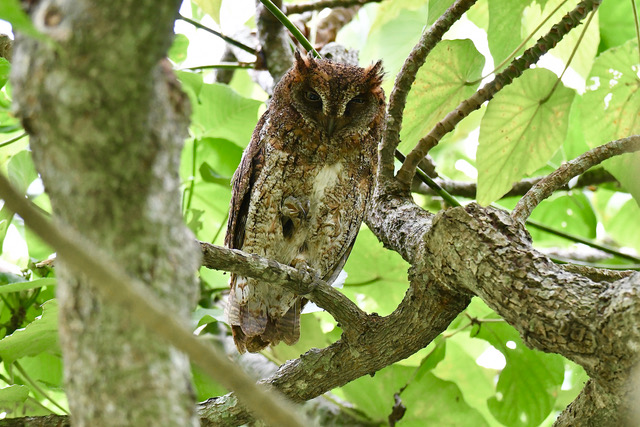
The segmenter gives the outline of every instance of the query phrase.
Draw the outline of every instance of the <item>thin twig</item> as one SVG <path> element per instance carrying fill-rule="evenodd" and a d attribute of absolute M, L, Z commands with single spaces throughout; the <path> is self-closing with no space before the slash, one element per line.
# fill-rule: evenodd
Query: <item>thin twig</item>
<path fill-rule="evenodd" d="M 297 269 L 260 256 L 246 253 L 236 249 L 232 249 L 199 241 L 203 254 L 203 265 L 208 268 L 233 272 L 239 275 L 248 276 L 261 279 L 273 285 L 282 286 L 299 295 L 306 297 L 331 314 L 344 331 L 348 338 L 353 338 L 361 333 L 368 315 L 342 293 L 319 278 L 316 272 L 310 269 Z"/>
<path fill-rule="evenodd" d="M 602 0 L 583 0 L 573 10 L 563 17 L 561 21 L 554 25 L 549 32 L 538 40 L 535 45 L 525 51 L 522 56 L 514 60 L 509 67 L 495 77 L 493 81 L 487 84 L 468 99 L 463 101 L 430 131 L 407 156 L 406 160 L 398 172 L 397 179 L 402 186 L 409 188 L 417 166 L 428 153 L 431 147 L 435 146 L 443 136 L 453 130 L 459 122 L 481 106 L 484 102 L 493 98 L 496 93 L 522 75 L 524 71 L 537 62 L 542 55 L 557 45 L 567 33 L 579 25 L 584 18 L 591 12 L 597 9 Z"/>
<path fill-rule="evenodd" d="M 540 181 L 523 196 L 514 209 L 511 214 L 512 218 L 522 222 L 528 218 L 533 210 L 540 202 L 548 197 L 556 190 L 564 186 L 574 177 L 583 173 L 592 167 L 612 157 L 640 150 L 640 135 L 633 135 L 597 147 L 564 164 L 548 176 Z"/>
<path fill-rule="evenodd" d="M 475 199 L 477 190 L 477 182 L 450 180 L 439 178 L 432 179 L 435 184 L 440 186 L 443 190 L 453 196 Z M 569 188 L 568 184 L 558 189 L 559 190 L 567 191 L 571 189 L 588 187 L 605 183 L 617 183 L 617 180 L 608 172 L 603 168 L 599 168 L 590 170 L 579 176 L 577 182 Z M 514 184 L 511 189 L 502 197 L 522 196 L 545 177 L 534 177 L 532 178 L 526 178 Z M 422 182 L 416 183 L 412 186 L 412 192 L 427 195 L 438 195 L 439 193 L 425 184 L 423 180 L 418 176 L 420 172 L 419 167 L 416 174 Z"/>
<path fill-rule="evenodd" d="M 312 52 L 313 56 L 317 58 L 321 57 L 319 53 L 315 50 L 311 44 L 295 25 L 291 22 L 285 14 L 270 0 L 260 0 L 263 5 L 286 27 L 301 45 L 305 48 L 307 52 Z"/>
<path fill-rule="evenodd" d="M 635 256 L 622 252 L 615 248 L 609 246 L 596 243 L 592 241 L 573 234 L 559 231 L 539 222 L 527 218 L 526 224 L 537 229 L 554 234 L 575 242 L 584 244 L 607 253 L 629 260 L 635 263 L 640 263 L 640 257 Z"/>
<path fill-rule="evenodd" d="M 313 2 L 307 3 L 291 4 L 286 6 L 285 11 L 286 15 L 303 13 L 308 11 L 321 10 L 327 8 L 348 7 L 357 6 L 361 6 L 367 3 L 380 2 L 384 0 L 321 0 Z"/>
<path fill-rule="evenodd" d="M 23 377 L 25 381 L 29 383 L 31 387 L 39 393 L 50 402 L 64 413 L 64 414 L 69 415 L 68 410 L 63 407 L 59 404 L 52 398 L 49 395 L 49 394 L 38 385 L 23 368 L 19 362 L 16 360 L 13 364 L 18 371 Z"/>
<path fill-rule="evenodd" d="M 73 229 L 58 223 L 56 227 L 35 209 L 29 201 L 17 193 L 5 176 L 0 173 L 0 194 L 8 208 L 20 215 L 28 227 L 58 252 L 59 256 L 66 261 L 68 267 L 77 273 L 82 273 L 102 296 L 113 304 L 117 304 L 130 313 L 134 319 L 182 351 L 205 372 L 226 388 L 234 390 L 245 406 L 257 416 L 269 424 L 301 427 L 310 424 L 301 420 L 291 405 L 287 402 L 274 390 L 267 391 L 262 387 L 255 384 L 253 380 L 216 348 L 194 336 L 184 323 L 176 316 L 167 315 L 173 312 L 156 294 L 152 293 L 144 283 L 131 277 L 103 251 L 88 242 Z"/>
<path fill-rule="evenodd" d="M 256 50 L 232 38 L 227 36 L 200 23 L 180 14 L 179 13 L 178 18 L 198 28 L 213 34 L 222 39 L 228 43 L 241 49 L 249 53 L 253 54 L 257 56 L 258 54 Z"/>
<path fill-rule="evenodd" d="M 27 136 L 28 134 L 25 132 L 23 132 L 23 133 L 15 137 L 4 142 L 0 143 L 0 148 L 7 146 Z"/>
<path fill-rule="evenodd" d="M 252 69 L 255 67 L 255 63 L 235 62 L 236 63 L 230 62 L 222 63 L 206 65 L 190 67 L 181 69 L 182 70 L 196 71 L 206 69 Z"/>
<path fill-rule="evenodd" d="M 389 98 L 387 123 L 381 146 L 380 163 L 380 173 L 388 178 L 393 177 L 394 167 L 393 159 L 395 151 L 398 146 L 403 114 L 408 94 L 416 77 L 417 72 L 425 62 L 428 55 L 446 32 L 477 0 L 457 0 L 421 37 L 405 61 L 395 80 L 394 86 Z"/>

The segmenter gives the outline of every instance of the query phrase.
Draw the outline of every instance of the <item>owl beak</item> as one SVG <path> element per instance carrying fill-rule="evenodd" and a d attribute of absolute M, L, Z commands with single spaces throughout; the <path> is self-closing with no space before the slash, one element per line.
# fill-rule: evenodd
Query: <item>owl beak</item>
<path fill-rule="evenodd" d="M 333 117 L 327 117 L 325 124 L 325 126 L 328 136 L 331 136 L 335 130 L 336 126 L 336 119 Z"/>

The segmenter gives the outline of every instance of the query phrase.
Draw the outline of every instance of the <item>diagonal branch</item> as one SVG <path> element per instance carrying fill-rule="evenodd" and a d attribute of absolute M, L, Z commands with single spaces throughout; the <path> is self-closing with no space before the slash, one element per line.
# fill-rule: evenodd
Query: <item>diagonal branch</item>
<path fill-rule="evenodd" d="M 525 221 L 530 215 L 533 210 L 540 202 L 548 197 L 556 190 L 567 184 L 572 178 L 585 172 L 592 167 L 612 157 L 640 150 L 640 135 L 633 135 L 597 147 L 562 165 L 555 171 L 540 181 L 527 192 L 518 202 L 511 215 L 515 219 L 521 222 Z"/>
<path fill-rule="evenodd" d="M 355 339 L 365 327 L 368 316 L 354 303 L 342 293 L 319 278 L 317 272 L 311 269 L 297 269 L 257 255 L 246 253 L 236 249 L 232 249 L 203 242 L 199 242 L 203 253 L 203 265 L 208 268 L 232 272 L 240 275 L 258 278 L 277 286 L 282 286 L 299 295 L 306 297 L 331 314 L 349 338 Z"/>
<path fill-rule="evenodd" d="M 538 40 L 535 45 L 528 49 L 508 67 L 493 80 L 469 98 L 461 103 L 441 121 L 424 137 L 419 141 L 417 145 L 409 154 L 397 174 L 397 178 L 401 185 L 408 189 L 415 174 L 416 169 L 421 160 L 427 155 L 430 149 L 436 145 L 444 135 L 453 130 L 458 123 L 481 106 L 485 102 L 493 98 L 496 93 L 522 75 L 524 71 L 534 64 L 548 51 L 557 45 L 565 35 L 578 26 L 586 16 L 600 5 L 601 0 L 584 0 L 552 27 L 550 31 Z"/>
<path fill-rule="evenodd" d="M 425 63 L 427 56 L 453 24 L 474 4 L 477 0 L 457 0 L 422 36 L 407 58 L 398 74 L 389 98 L 388 113 L 386 129 L 380 147 L 380 161 L 379 174 L 391 178 L 394 172 L 394 154 L 399 142 L 402 119 L 407 97 L 419 69 Z"/>
<path fill-rule="evenodd" d="M 308 11 L 321 10 L 327 8 L 361 6 L 367 3 L 380 2 L 383 0 L 320 0 L 314 2 L 294 4 L 287 5 L 285 9 L 285 14 L 289 15 L 292 14 L 300 14 Z"/>
<path fill-rule="evenodd" d="M 588 187 L 605 183 L 614 183 L 618 181 L 608 172 L 605 169 L 599 168 L 598 169 L 590 170 L 580 175 L 576 183 L 570 187 L 567 184 L 556 189 L 568 191 L 570 189 Z M 433 180 L 451 195 L 471 199 L 476 199 L 477 183 L 469 181 L 459 181 L 436 178 Z M 524 179 L 514 184 L 512 188 L 502 197 L 522 196 L 545 177 L 533 177 Z M 415 180 L 412 184 L 412 192 L 428 195 L 436 195 L 436 192 L 420 181 Z"/>
<path fill-rule="evenodd" d="M 35 209 L 29 201 L 18 194 L 4 175 L 0 174 L 0 195 L 8 207 L 22 217 L 25 222 L 36 234 L 57 251 L 60 257 L 65 259 L 68 266 L 79 273 L 84 274 L 104 297 L 128 310 L 135 319 L 185 353 L 208 374 L 222 385 L 237 392 L 245 406 L 262 419 L 274 425 L 303 426 L 308 424 L 299 420 L 290 404 L 281 399 L 278 395 L 256 386 L 251 378 L 229 360 L 215 348 L 194 336 L 188 328 L 175 316 L 166 316 L 173 311 L 140 281 L 132 278 L 106 254 L 84 239 L 74 230 L 59 224 L 56 228 Z"/>

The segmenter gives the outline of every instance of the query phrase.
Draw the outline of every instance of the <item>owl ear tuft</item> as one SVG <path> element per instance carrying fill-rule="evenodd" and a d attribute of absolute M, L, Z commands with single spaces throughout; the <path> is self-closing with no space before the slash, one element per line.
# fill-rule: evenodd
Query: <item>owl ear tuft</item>
<path fill-rule="evenodd" d="M 384 71 L 382 65 L 382 61 L 379 61 L 374 64 L 370 66 L 365 69 L 366 76 L 372 85 L 373 86 L 377 86 L 381 84 L 384 76 Z"/>
<path fill-rule="evenodd" d="M 310 55 L 301 53 L 297 48 L 294 53 L 295 59 L 295 66 L 298 71 L 303 72 L 309 69 L 317 66 L 315 60 Z"/>

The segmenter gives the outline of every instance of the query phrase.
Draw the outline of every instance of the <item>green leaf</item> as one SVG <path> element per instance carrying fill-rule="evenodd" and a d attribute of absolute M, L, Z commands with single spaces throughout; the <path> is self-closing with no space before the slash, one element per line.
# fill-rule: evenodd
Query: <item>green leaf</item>
<path fill-rule="evenodd" d="M 216 382 L 200 368 L 196 364 L 191 364 L 192 374 L 192 379 L 198 401 L 203 401 L 210 398 L 223 395 L 229 392 L 225 388 Z"/>
<path fill-rule="evenodd" d="M 11 385 L 0 389 L 0 405 L 4 406 L 5 405 L 13 403 L 20 403 L 26 401 L 29 395 L 29 387 L 22 385 Z"/>
<path fill-rule="evenodd" d="M 446 40 L 438 44 L 431 53 L 426 64 L 419 71 L 408 97 L 402 125 L 400 150 L 406 152 L 412 149 L 418 141 L 422 137 L 438 123 L 443 117 L 457 106 L 460 102 L 473 94 L 479 85 L 484 62 L 484 58 L 476 49 L 472 41 L 466 40 Z"/>
<path fill-rule="evenodd" d="M 222 4 L 222 0 L 193 0 L 203 11 L 211 16 L 217 24 L 220 24 L 220 9 Z"/>
<path fill-rule="evenodd" d="M 598 14 L 592 20 L 583 36 L 584 25 L 568 33 L 553 49 L 549 50 L 548 55 L 560 59 L 565 65 L 569 58 L 573 55 L 570 68 L 579 74 L 585 80 L 590 71 L 597 53 L 600 36 L 598 24 Z M 527 34 L 532 33 L 543 19 L 547 17 L 560 3 L 565 2 L 534 35 L 531 40 L 536 40 L 548 33 L 552 26 L 558 22 L 564 15 L 575 7 L 575 3 L 558 0 L 551 0 L 542 8 L 534 2 L 525 12 L 527 19 L 523 20 L 523 32 Z M 576 45 L 581 37 L 580 45 L 574 53 Z"/>
<path fill-rule="evenodd" d="M 22 9 L 18 0 L 2 0 L 0 3 L 0 19 L 10 22 L 14 30 L 22 32 L 32 37 L 40 39 L 46 39 L 46 37 L 35 28 L 27 15 Z"/>
<path fill-rule="evenodd" d="M 403 426 L 420 427 L 427 425 L 450 426 L 483 426 L 488 425 L 483 417 L 466 403 L 455 383 L 442 380 L 430 373 L 426 373 L 420 381 L 412 381 L 409 385 L 401 394 L 402 403 L 406 406 L 407 411 L 399 424 Z M 394 403 L 394 395 L 412 378 L 415 368 L 407 367 L 395 364 L 388 367 L 378 372 L 372 377 L 368 376 L 362 377 L 342 387 L 342 391 L 346 398 L 375 421 L 385 422 L 392 410 Z"/>
<path fill-rule="evenodd" d="M 348 275 L 344 286 L 341 291 L 347 296 L 358 303 L 361 308 L 369 312 L 376 312 L 381 315 L 387 315 L 397 308 L 408 288 L 407 271 L 410 265 L 404 261 L 400 255 L 395 252 L 385 249 L 369 229 L 363 226 L 357 238 L 352 252 L 344 268 Z"/>
<path fill-rule="evenodd" d="M 204 137 L 223 138 L 231 141 L 241 147 L 245 147 L 249 142 L 258 119 L 257 114 L 262 102 L 253 99 L 242 97 L 226 85 L 218 84 L 203 84 L 199 94 L 199 104 L 193 105 L 192 128 L 197 137 Z"/>
<path fill-rule="evenodd" d="M 604 1 L 598 9 L 599 21 L 599 27 L 601 39 L 599 49 L 600 53 L 614 47 L 622 45 L 636 36 L 635 29 L 635 23 L 631 1 Z M 636 3 L 636 9 L 640 9 L 640 3 Z"/>
<path fill-rule="evenodd" d="M 385 90 L 390 93 L 395 77 L 413 47 L 417 42 L 421 35 L 428 17 L 428 10 L 424 1 L 418 2 L 412 1 L 408 3 L 415 3 L 416 10 L 412 5 L 411 11 L 395 5 L 396 1 L 391 2 L 383 2 L 380 6 L 374 23 L 360 54 L 360 63 L 367 64 L 382 59 L 386 75 L 383 84 Z"/>
<path fill-rule="evenodd" d="M 446 353 L 446 340 L 440 336 L 434 340 L 435 343 L 435 347 L 427 356 L 423 358 L 415 374 L 415 381 L 419 381 L 426 373 L 433 370 L 438 364 L 444 360 Z"/>
<path fill-rule="evenodd" d="M 58 330 L 57 326 L 58 304 L 56 300 L 49 300 L 41 306 L 43 310 L 42 315 L 24 328 L 17 330 L 12 334 L 3 338 L 0 342 L 0 356 L 5 363 L 9 364 L 16 360 L 26 356 L 34 356 L 44 352 L 59 351 L 58 342 Z"/>
<path fill-rule="evenodd" d="M 506 365 L 500 374 L 496 389 L 496 395 L 488 400 L 489 409 L 496 419 L 505 425 L 512 427 L 538 426 L 553 410 L 557 394 L 563 382 L 564 376 L 564 360 L 561 356 L 554 354 L 548 354 L 528 349 L 522 341 L 517 331 L 511 326 L 505 323 L 482 323 L 476 337 L 486 340 L 505 356 Z"/>
<path fill-rule="evenodd" d="M 28 188 L 31 184 L 38 176 L 29 151 L 23 150 L 12 157 L 8 165 L 8 176 L 11 182 L 21 194 L 26 194 Z"/>
<path fill-rule="evenodd" d="M 561 231 L 592 239 L 596 239 L 597 218 L 588 197 L 584 194 L 578 191 L 573 191 L 569 193 L 554 195 L 540 203 L 540 205 L 532 212 L 531 219 Z M 543 246 L 555 246 L 566 247 L 572 244 L 570 240 L 536 229 L 533 227 L 527 227 L 530 233 L 534 242 L 538 245 Z"/>
<path fill-rule="evenodd" d="M 640 79 L 638 75 L 638 47 L 636 42 L 632 41 L 603 53 L 596 59 L 590 77 L 591 83 L 583 97 L 582 114 L 582 122 L 587 144 L 592 148 L 617 139 L 640 133 Z M 636 152 L 613 158 L 603 163 L 604 167 L 619 180 L 625 189 L 630 192 L 638 204 L 640 204 L 640 168 L 636 165 L 640 164 L 640 153 Z"/>
<path fill-rule="evenodd" d="M 489 0 L 489 27 L 487 33 L 488 42 L 490 51 L 496 65 L 502 62 L 523 40 L 521 33 L 522 23 L 522 15 L 525 7 L 531 3 L 531 0 Z"/>
<path fill-rule="evenodd" d="M 566 138 L 568 126 L 569 111 L 575 92 L 560 84 L 553 90 L 557 77 L 553 72 L 539 68 L 526 71 L 522 77 L 503 89 L 489 104 L 481 125 L 477 154 L 478 186 L 477 201 L 484 206 L 498 199 L 508 191 L 514 183 L 543 166 L 550 159 Z"/>
<path fill-rule="evenodd" d="M 640 223 L 637 218 L 640 218 L 640 208 L 634 200 L 627 200 L 613 216 L 603 218 L 603 223 L 608 233 L 622 245 L 634 248 L 640 253 Z"/>
<path fill-rule="evenodd" d="M 184 61 L 187 57 L 187 52 L 189 44 L 189 39 L 183 34 L 176 34 L 173 41 L 171 48 L 169 49 L 168 56 L 170 60 L 176 63 L 180 63 Z"/>
<path fill-rule="evenodd" d="M 7 59 L 0 57 L 0 88 L 4 87 L 9 78 L 9 75 L 11 67 L 9 62 Z"/>
<path fill-rule="evenodd" d="M 199 170 L 201 176 L 204 181 L 207 182 L 219 184 L 225 186 L 230 186 L 230 177 L 226 177 L 219 174 L 206 162 L 203 162 L 200 167 Z"/>
<path fill-rule="evenodd" d="M 57 284 L 57 280 L 53 278 L 44 278 L 31 281 L 24 281 L 12 283 L 0 286 L 0 294 L 5 294 L 15 292 L 40 288 L 46 286 L 52 286 Z"/>

